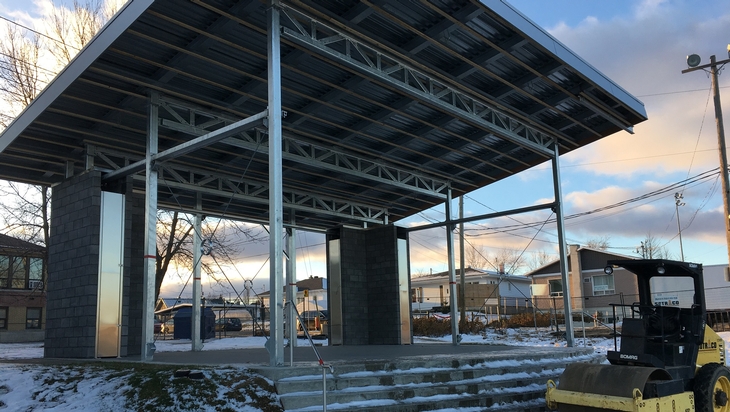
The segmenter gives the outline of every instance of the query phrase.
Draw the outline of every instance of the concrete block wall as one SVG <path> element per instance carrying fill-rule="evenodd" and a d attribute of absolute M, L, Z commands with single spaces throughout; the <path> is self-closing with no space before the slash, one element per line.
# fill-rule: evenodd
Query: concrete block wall
<path fill-rule="evenodd" d="M 51 235 L 49 249 L 46 326 L 44 356 L 52 358 L 94 358 L 96 354 L 96 334 L 101 202 L 102 185 L 100 173 L 91 171 L 71 178 L 54 188 L 52 194 Z M 141 354 L 141 339 L 144 238 L 144 196 L 132 194 L 132 183 L 131 178 L 112 186 L 103 186 L 104 190 L 125 194 L 125 236 L 122 309 L 122 322 L 120 355 L 124 357 Z"/>
<path fill-rule="evenodd" d="M 101 191 L 101 176 L 99 172 L 89 172 L 74 177 L 54 187 L 52 192 L 51 233 L 48 249 L 49 254 L 48 269 L 46 330 L 44 349 L 46 358 L 91 358 L 95 357 L 99 246 Z"/>
<path fill-rule="evenodd" d="M 122 351 L 126 350 L 126 355 L 141 355 L 142 332 L 144 273 L 144 259 L 145 251 L 144 247 L 145 235 L 145 199 L 143 195 L 133 194 L 130 189 L 127 193 L 127 221 L 125 225 L 126 230 L 125 257 L 124 299 L 123 314 L 123 337 L 127 340 L 122 342 Z"/>
<path fill-rule="evenodd" d="M 393 226 L 386 226 L 367 230 L 347 228 L 339 228 L 337 234 L 340 240 L 343 331 L 343 345 L 378 345 L 408 343 L 401 342 L 400 327 L 397 238 L 397 228 Z"/>
<path fill-rule="evenodd" d="M 369 344 L 377 345 L 400 344 L 400 313 L 396 226 L 384 226 L 371 229 L 365 232 L 367 238 L 366 249 L 368 257 L 367 262 L 369 309 Z"/>
<path fill-rule="evenodd" d="M 367 255 L 364 251 L 366 247 L 366 239 L 363 231 L 344 227 L 340 230 L 341 264 L 341 281 L 342 299 L 343 345 L 359 345 L 368 344 L 369 304 L 367 282 Z"/>

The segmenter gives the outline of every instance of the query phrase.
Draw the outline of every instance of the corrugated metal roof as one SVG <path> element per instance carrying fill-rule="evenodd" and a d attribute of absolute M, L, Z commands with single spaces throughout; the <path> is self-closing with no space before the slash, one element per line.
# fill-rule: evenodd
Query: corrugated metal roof
<path fill-rule="evenodd" d="M 550 138 L 557 138 L 562 154 L 645 120 L 644 105 L 503 1 L 282 1 L 282 90 L 285 148 L 283 177 L 285 215 L 295 209 L 298 225 L 322 230 L 341 224 L 398 220 L 443 202 L 447 185 L 456 197 L 546 161 Z M 160 94 L 160 151 L 267 109 L 267 5 L 258 1 L 212 0 L 132 0 L 125 7 L 0 137 L 0 178 L 45 185 L 61 182 L 69 169 L 80 174 L 92 158 L 96 168 L 111 171 L 144 158 L 151 91 Z M 158 200 L 162 207 L 192 210 L 197 192 L 202 193 L 206 213 L 267 222 L 268 159 L 266 129 L 260 128 L 163 163 Z M 143 175 L 135 180 L 142 189 Z"/>

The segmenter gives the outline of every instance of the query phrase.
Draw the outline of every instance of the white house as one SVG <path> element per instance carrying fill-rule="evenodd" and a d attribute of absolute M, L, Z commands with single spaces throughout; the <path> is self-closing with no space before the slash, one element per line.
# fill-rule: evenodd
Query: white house
<path fill-rule="evenodd" d="M 466 294 L 465 302 L 468 309 L 483 312 L 499 304 L 504 313 L 511 312 L 515 307 L 519 312 L 530 305 L 530 279 L 524 276 L 512 275 L 480 269 L 467 268 L 464 275 Z M 411 277 L 411 289 L 412 311 L 417 312 L 428 311 L 435 307 L 450 305 L 449 273 L 447 272 Z M 461 270 L 456 269 L 457 291 L 460 284 Z"/>

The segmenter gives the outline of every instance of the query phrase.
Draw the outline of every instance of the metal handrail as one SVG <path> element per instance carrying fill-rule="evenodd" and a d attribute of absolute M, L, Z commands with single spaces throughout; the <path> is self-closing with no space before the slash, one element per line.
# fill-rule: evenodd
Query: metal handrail
<path fill-rule="evenodd" d="M 325 364 L 324 361 L 316 347 L 305 323 L 293 302 L 289 301 L 284 304 L 286 305 L 292 305 L 293 310 L 302 327 L 302 328 L 318 360 L 319 365 L 322 369 L 323 387 L 323 411 L 327 411 L 326 388 L 326 372 L 328 368 L 334 375 L 334 366 Z M 289 346 L 290 348 L 290 367 L 293 367 L 293 346 L 292 339 L 297 338 L 290 336 Z"/>

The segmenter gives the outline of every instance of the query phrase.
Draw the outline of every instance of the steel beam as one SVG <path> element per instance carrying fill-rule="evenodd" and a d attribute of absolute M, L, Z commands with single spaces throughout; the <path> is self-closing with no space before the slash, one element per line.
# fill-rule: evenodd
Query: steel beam
<path fill-rule="evenodd" d="M 283 136 L 282 159 L 342 174 L 351 175 L 377 183 L 396 187 L 439 199 L 445 199 L 445 192 L 448 182 L 411 171 L 382 164 L 375 161 L 336 150 L 289 136 Z M 231 137 L 221 140 L 223 144 L 264 154 L 268 154 L 267 133 L 257 129 L 253 132 L 244 132 L 235 137 Z M 185 121 L 181 122 L 166 119 L 162 121 L 160 126 L 166 128 L 194 135 L 203 135 L 209 132 L 203 128 Z"/>
<path fill-rule="evenodd" d="M 210 145 L 246 130 L 248 130 L 262 124 L 267 115 L 267 112 L 262 112 L 216 130 L 152 156 L 152 162 L 161 162 L 175 158 Z M 110 181 L 128 176 L 144 170 L 144 161 L 139 161 L 107 174 L 103 178 L 104 181 Z"/>
<path fill-rule="evenodd" d="M 500 112 L 487 103 L 476 98 L 406 64 L 315 19 L 291 8 L 285 8 L 285 14 L 295 29 L 282 27 L 282 36 L 319 54 L 340 62 L 372 78 L 461 119 L 491 132 L 504 139 L 533 151 L 547 158 L 551 157 L 553 137 L 507 114 Z"/>
<path fill-rule="evenodd" d="M 555 202 L 531 206 L 499 212 L 492 213 L 451 220 L 451 223 L 455 225 L 463 223 L 467 223 L 477 221 L 518 214 L 541 210 L 554 208 L 556 204 Z M 448 222 L 439 222 L 430 224 L 412 227 L 410 228 L 405 228 L 408 232 L 412 232 L 446 226 Z"/>
<path fill-rule="evenodd" d="M 259 204 L 268 204 L 268 196 L 269 188 L 268 184 L 241 178 L 217 174 L 209 170 L 196 169 L 188 166 L 169 163 L 157 165 L 160 175 L 159 179 L 161 185 L 168 189 L 179 189 L 194 193 L 199 192 L 205 195 L 226 198 Z M 353 202 L 343 199 L 317 195 L 309 192 L 292 190 L 282 190 L 283 205 L 287 210 L 321 214 L 326 214 L 331 216 L 376 224 L 384 224 L 388 214 L 387 208 Z M 116 151 L 97 147 L 93 152 L 95 162 L 97 169 L 103 169 L 107 167 L 112 170 L 109 174 L 120 168 L 119 163 L 129 163 L 135 156 Z M 195 213 L 197 210 L 191 207 L 187 212 Z M 144 158 L 133 163 L 145 162 Z M 138 180 L 144 177 L 134 176 Z"/>

